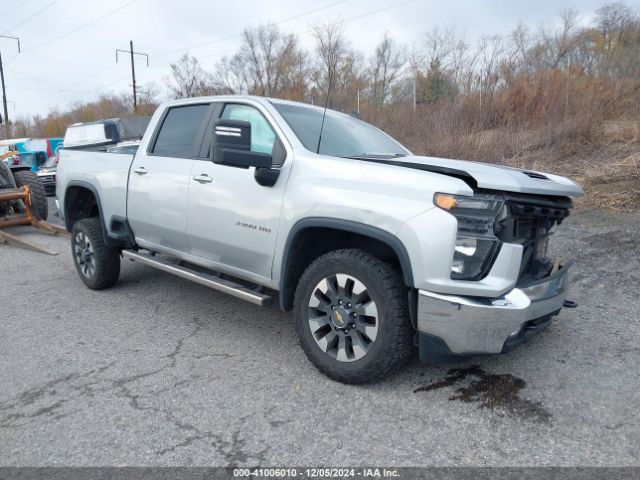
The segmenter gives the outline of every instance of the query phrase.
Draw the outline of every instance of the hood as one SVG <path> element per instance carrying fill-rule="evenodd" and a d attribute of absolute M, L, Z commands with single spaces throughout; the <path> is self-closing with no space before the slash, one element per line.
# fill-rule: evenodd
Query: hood
<path fill-rule="evenodd" d="M 479 188 L 528 194 L 577 197 L 583 194 L 582 188 L 572 180 L 558 175 L 491 164 L 469 161 L 453 160 L 440 158 L 420 156 L 407 156 L 383 161 L 379 163 L 391 164 L 404 167 L 430 171 L 460 178 L 471 177 Z"/>
<path fill-rule="evenodd" d="M 42 168 L 36 172 L 38 176 L 42 176 L 51 175 L 55 174 L 57 171 L 57 167 L 45 167 L 47 168 Z"/>

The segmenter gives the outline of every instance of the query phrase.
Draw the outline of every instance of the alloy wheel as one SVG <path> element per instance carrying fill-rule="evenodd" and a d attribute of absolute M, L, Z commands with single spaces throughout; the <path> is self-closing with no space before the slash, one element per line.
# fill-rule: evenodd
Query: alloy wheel
<path fill-rule="evenodd" d="M 77 264 L 82 275 L 88 278 L 92 277 L 96 269 L 94 249 L 87 235 L 80 231 L 74 236 L 74 251 Z"/>
<path fill-rule="evenodd" d="M 316 343 L 324 353 L 341 362 L 352 362 L 363 358 L 370 350 L 378 336 L 379 322 L 377 306 L 364 283 L 351 275 L 339 273 L 325 277 L 314 288 L 308 303 L 308 321 L 311 332 Z"/>

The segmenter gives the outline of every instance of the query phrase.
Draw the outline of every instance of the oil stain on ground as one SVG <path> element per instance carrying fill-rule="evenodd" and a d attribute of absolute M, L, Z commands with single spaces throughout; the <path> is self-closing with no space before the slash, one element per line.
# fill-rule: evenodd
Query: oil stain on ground
<path fill-rule="evenodd" d="M 479 408 L 500 409 L 512 416 L 527 420 L 543 423 L 547 423 L 552 419 L 552 414 L 538 403 L 522 398 L 518 394 L 526 385 L 526 381 L 508 374 L 492 374 L 485 372 L 480 366 L 469 366 L 471 367 L 450 369 L 445 378 L 439 381 L 417 388 L 414 393 L 424 392 L 458 386 L 449 400 L 457 400 L 467 403 L 479 403 Z"/>

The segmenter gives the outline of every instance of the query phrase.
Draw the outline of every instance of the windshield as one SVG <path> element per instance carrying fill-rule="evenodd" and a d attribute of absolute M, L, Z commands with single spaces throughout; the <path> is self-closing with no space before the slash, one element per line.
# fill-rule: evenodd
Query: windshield
<path fill-rule="evenodd" d="M 345 157 L 369 155 L 403 156 L 410 153 L 389 136 L 375 127 L 354 117 L 336 112 L 331 110 L 327 110 L 322 135 L 319 153 L 325 155 Z M 313 152 L 317 151 L 323 113 L 320 109 L 298 105 L 273 102 L 274 106 L 294 132 L 303 145 L 309 150 Z"/>
<path fill-rule="evenodd" d="M 43 166 L 43 168 L 51 168 L 56 167 L 58 162 L 56 157 L 49 157 L 49 158 L 45 163 Z"/>
<path fill-rule="evenodd" d="M 33 164 L 34 159 L 35 155 L 32 153 L 20 153 L 19 155 L 20 161 L 20 165 L 23 166 L 32 166 Z"/>

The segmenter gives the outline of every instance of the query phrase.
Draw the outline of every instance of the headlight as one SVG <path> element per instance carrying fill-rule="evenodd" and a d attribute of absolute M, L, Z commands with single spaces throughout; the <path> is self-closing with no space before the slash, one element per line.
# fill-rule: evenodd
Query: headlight
<path fill-rule="evenodd" d="M 458 236 L 456 242 L 451 272 L 451 278 L 461 280 L 471 280 L 481 278 L 483 274 L 498 245 L 497 241 Z"/>
<path fill-rule="evenodd" d="M 434 201 L 437 206 L 446 210 L 485 210 L 493 210 L 502 205 L 503 202 L 501 198 L 488 195 L 468 196 L 453 195 L 437 193 L 434 198 Z"/>
<path fill-rule="evenodd" d="M 478 280 L 485 275 L 497 251 L 499 244 L 494 232 L 494 223 L 507 214 L 501 197 L 488 195 L 463 196 L 443 194 L 435 194 L 434 199 L 435 205 L 447 211 L 456 217 L 458 224 L 458 231 L 451 271 L 451 278 L 458 280 Z"/>

